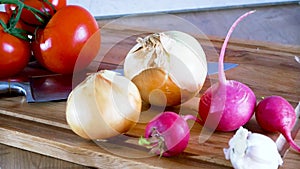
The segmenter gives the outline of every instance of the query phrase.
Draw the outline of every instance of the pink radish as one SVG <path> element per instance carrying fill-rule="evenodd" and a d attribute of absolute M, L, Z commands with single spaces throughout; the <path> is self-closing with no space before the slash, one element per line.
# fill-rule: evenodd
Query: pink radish
<path fill-rule="evenodd" d="M 199 115 L 202 120 L 202 124 L 206 127 L 212 130 L 227 131 L 232 131 L 237 129 L 247 123 L 253 115 L 256 104 L 256 98 L 254 93 L 249 87 L 244 84 L 237 81 L 231 80 L 226 80 L 223 63 L 226 47 L 230 37 L 233 31 L 239 22 L 248 15 L 253 13 L 255 11 L 250 11 L 239 17 L 233 24 L 229 30 L 227 35 L 224 41 L 220 54 L 219 61 L 218 74 L 219 79 L 218 83 L 213 84 L 202 96 L 200 100 L 199 107 Z"/>
<path fill-rule="evenodd" d="M 171 111 L 167 111 L 159 114 L 152 119 L 146 126 L 144 136 L 146 138 L 142 138 L 138 141 L 140 145 L 148 145 L 149 148 L 151 148 L 151 152 L 158 155 L 167 157 L 170 156 L 174 156 L 179 154 L 185 150 L 188 144 L 190 136 L 190 130 L 188 125 L 186 121 L 189 120 L 197 120 L 197 118 L 191 115 L 181 116 Z"/>
<path fill-rule="evenodd" d="M 300 148 L 293 140 L 291 135 L 291 131 L 296 121 L 296 114 L 294 109 L 290 103 L 282 97 L 280 96 L 270 96 L 266 98 L 265 98 L 261 101 L 258 104 L 255 111 L 255 116 L 258 123 L 262 128 L 263 129 L 270 132 L 280 132 L 291 146 L 293 148 L 299 152 L 300 152 Z"/>

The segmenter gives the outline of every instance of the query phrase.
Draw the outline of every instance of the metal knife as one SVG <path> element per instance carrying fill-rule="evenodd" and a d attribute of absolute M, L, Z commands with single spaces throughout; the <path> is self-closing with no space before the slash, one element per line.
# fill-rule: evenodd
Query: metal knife
<path fill-rule="evenodd" d="M 206 74 L 210 75 L 218 73 L 218 62 L 208 62 L 208 73 Z M 237 66 L 238 66 L 238 64 L 232 63 L 226 63 L 225 61 L 224 66 L 224 71 L 234 68 Z"/>
<path fill-rule="evenodd" d="M 72 85 L 76 86 L 72 75 L 59 75 L 55 75 L 37 76 L 29 77 L 29 80 L 24 82 L 16 81 L 0 81 L 0 96 L 15 95 L 26 95 L 26 101 L 30 103 L 33 102 L 40 102 L 59 101 L 67 99 L 68 95 L 72 90 Z M 208 62 L 208 75 L 214 74 L 218 72 L 218 62 Z M 229 63 L 224 63 L 224 70 L 228 70 L 234 68 L 239 64 Z M 123 69 L 113 69 L 122 75 L 124 74 Z M 80 81 L 77 80 L 79 84 Z"/>
<path fill-rule="evenodd" d="M 54 101 L 65 100 L 68 96 L 72 89 L 72 76 L 70 75 L 47 75 L 45 76 L 38 76 L 30 77 L 29 76 L 28 81 L 21 82 L 23 81 L 0 81 L 0 95 L 25 95 L 26 97 L 26 101 L 30 103 L 31 102 L 43 102 Z"/>

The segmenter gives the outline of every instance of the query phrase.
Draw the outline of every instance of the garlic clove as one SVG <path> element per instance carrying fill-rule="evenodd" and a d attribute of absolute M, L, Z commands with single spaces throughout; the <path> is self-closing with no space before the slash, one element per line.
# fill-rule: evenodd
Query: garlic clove
<path fill-rule="evenodd" d="M 226 159 L 231 161 L 232 166 L 236 169 L 277 169 L 278 165 L 282 165 L 283 162 L 277 148 L 276 144 L 273 140 L 266 136 L 261 134 L 249 132 L 246 128 L 240 127 L 236 132 L 236 134 L 230 139 L 229 144 L 229 148 L 223 150 Z"/>
<path fill-rule="evenodd" d="M 283 162 L 281 157 L 279 153 L 278 152 L 276 144 L 274 144 L 275 142 L 270 138 L 264 135 L 256 133 L 250 133 L 248 137 L 248 146 L 246 154 L 252 159 L 258 162 L 265 163 L 270 163 L 268 164 L 274 163 L 274 164 L 277 168 L 279 163 L 281 166 Z M 262 144 L 263 141 L 263 146 Z"/>
<path fill-rule="evenodd" d="M 126 132 L 129 130 L 138 122 L 141 110 L 141 98 L 138 89 L 131 81 L 124 77 L 118 75 L 114 72 L 106 70 L 91 74 L 81 83 L 77 87 L 73 89 L 69 96 L 67 101 L 66 114 L 67 121 L 71 129 L 80 136 L 86 139 L 103 139 L 118 135 Z"/>

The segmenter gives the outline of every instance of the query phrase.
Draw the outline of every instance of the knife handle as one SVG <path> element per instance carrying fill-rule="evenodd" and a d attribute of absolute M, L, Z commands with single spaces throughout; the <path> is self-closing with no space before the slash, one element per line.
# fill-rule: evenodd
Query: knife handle
<path fill-rule="evenodd" d="M 16 94 L 21 95 L 26 95 L 28 92 L 29 86 L 30 85 L 25 83 L 27 82 L 23 82 L 7 81 L 0 81 L 0 94 L 3 95 L 3 94 L 8 95 L 12 95 Z"/>

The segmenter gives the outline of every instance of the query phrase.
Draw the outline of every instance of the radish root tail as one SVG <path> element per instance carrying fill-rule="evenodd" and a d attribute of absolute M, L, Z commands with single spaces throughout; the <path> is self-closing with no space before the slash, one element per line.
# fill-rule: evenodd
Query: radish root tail
<path fill-rule="evenodd" d="M 297 151 L 298 152 L 300 152 L 300 146 L 296 144 L 294 140 L 292 138 L 291 134 L 289 130 L 286 130 L 286 131 L 282 133 L 285 138 L 291 147 Z"/>
<path fill-rule="evenodd" d="M 225 84 L 226 83 L 226 79 L 224 71 L 224 64 L 223 64 L 226 48 L 230 37 L 232 33 L 238 24 L 240 22 L 246 17 L 251 14 L 255 12 L 255 10 L 254 10 L 246 13 L 241 16 L 233 23 L 228 32 L 222 46 L 219 59 L 219 66 L 218 71 L 219 77 L 219 81 L 221 84 Z"/>

